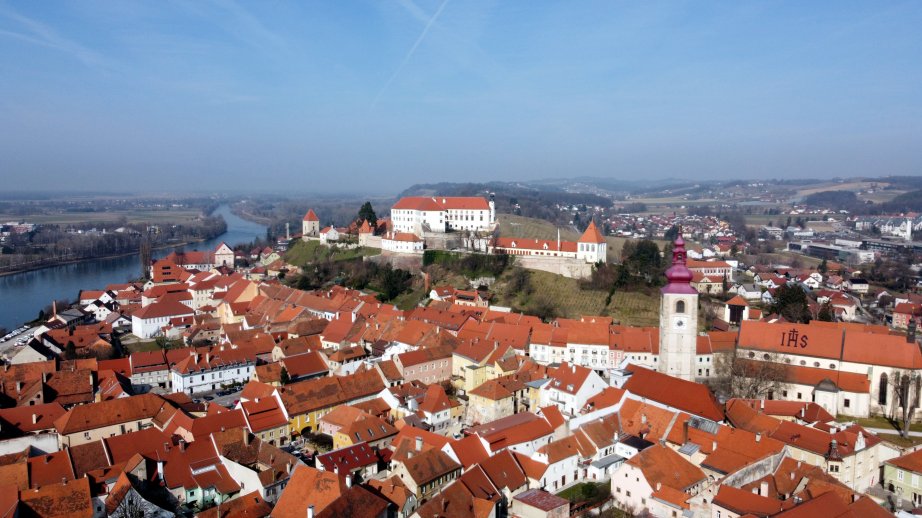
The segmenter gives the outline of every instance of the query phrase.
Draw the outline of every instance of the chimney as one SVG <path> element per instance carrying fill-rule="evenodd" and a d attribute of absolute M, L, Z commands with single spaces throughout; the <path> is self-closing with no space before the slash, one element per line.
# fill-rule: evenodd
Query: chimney
<path fill-rule="evenodd" d="M 683 423 L 683 443 L 681 444 L 687 444 L 689 441 L 689 423 L 686 419 Z"/>
<path fill-rule="evenodd" d="M 313 505 L 309 505 L 307 509 L 307 518 L 314 518 L 314 507 Z"/>
<path fill-rule="evenodd" d="M 762 399 L 760 401 L 760 410 L 763 410 L 764 412 L 765 406 L 765 401 L 766 400 Z"/>
<path fill-rule="evenodd" d="M 795 474 L 792 470 L 790 473 L 790 480 L 792 480 L 792 482 L 795 478 Z"/>
<path fill-rule="evenodd" d="M 716 440 L 712 441 L 712 452 L 716 451 L 718 445 Z"/>
<path fill-rule="evenodd" d="M 761 433 L 759 432 L 758 431 L 755 435 L 755 440 L 757 443 L 760 442 L 761 438 Z"/>
<path fill-rule="evenodd" d="M 338 465 L 334 465 L 334 474 L 339 474 L 339 469 Z"/>
<path fill-rule="evenodd" d="M 418 436 L 417 438 L 416 436 L 416 442 L 415 447 L 416 445 L 416 451 L 422 451 L 423 441 L 422 437 Z"/>
<path fill-rule="evenodd" d="M 660 491 L 662 486 L 661 482 L 657 482 L 656 485 L 656 491 Z"/>
<path fill-rule="evenodd" d="M 576 366 L 574 362 L 573 364 L 571 364 L 572 373 L 576 374 Z"/>
<path fill-rule="evenodd" d="M 16 384 L 16 391 L 19 392 L 22 390 L 23 382 L 21 381 L 17 381 Z"/>
<path fill-rule="evenodd" d="M 759 493 L 759 495 L 763 497 L 767 497 L 768 495 L 768 482 L 763 480 L 760 484 Z"/>
<path fill-rule="evenodd" d="M 38 414 L 34 414 L 33 412 L 32 417 L 32 424 L 37 424 L 39 418 Z"/>
<path fill-rule="evenodd" d="M 158 459 L 157 462 L 157 473 L 158 479 L 162 481 L 163 479 L 164 465 L 163 461 Z"/>
<path fill-rule="evenodd" d="M 185 451 L 186 447 L 186 442 L 184 439 L 180 439 L 179 442 L 179 446 L 181 451 Z"/>
<path fill-rule="evenodd" d="M 647 417 L 645 413 L 642 413 L 641 416 L 641 420 L 642 424 L 647 424 Z"/>
<path fill-rule="evenodd" d="M 351 475 L 347 474 L 345 478 L 345 481 L 347 489 L 352 487 L 352 479 Z"/>

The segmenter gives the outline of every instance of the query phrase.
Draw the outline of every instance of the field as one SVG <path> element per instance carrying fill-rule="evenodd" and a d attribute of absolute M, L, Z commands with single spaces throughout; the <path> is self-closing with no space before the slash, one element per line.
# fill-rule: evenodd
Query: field
<path fill-rule="evenodd" d="M 557 227 L 547 221 L 508 214 L 498 214 L 497 218 L 499 223 L 500 235 L 507 237 L 515 237 L 556 240 L 557 236 Z M 608 262 L 620 262 L 621 253 L 624 243 L 629 239 L 620 237 L 606 236 L 606 240 L 608 244 Z M 574 241 L 580 238 L 580 233 L 576 232 L 573 227 L 560 227 L 560 236 L 562 240 Z M 665 241 L 654 239 L 661 248 L 665 245 Z"/>
<path fill-rule="evenodd" d="M 117 222 L 124 217 L 127 223 L 150 223 L 154 224 L 173 223 L 179 223 L 193 220 L 201 216 L 201 212 L 197 210 L 179 209 L 175 210 L 152 210 L 97 212 L 70 212 L 47 214 L 24 215 L 4 214 L 0 213 L 0 221 L 26 221 L 30 223 L 45 224 L 58 224 L 63 225 L 85 223 Z"/>

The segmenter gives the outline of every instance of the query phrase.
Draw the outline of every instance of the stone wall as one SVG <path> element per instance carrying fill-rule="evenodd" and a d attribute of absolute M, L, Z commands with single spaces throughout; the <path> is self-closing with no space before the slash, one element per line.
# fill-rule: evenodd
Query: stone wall
<path fill-rule="evenodd" d="M 592 270 L 592 265 L 582 260 L 573 258 L 548 257 L 534 256 L 514 256 L 516 265 L 528 269 L 544 271 L 570 278 L 579 279 L 590 278 Z"/>

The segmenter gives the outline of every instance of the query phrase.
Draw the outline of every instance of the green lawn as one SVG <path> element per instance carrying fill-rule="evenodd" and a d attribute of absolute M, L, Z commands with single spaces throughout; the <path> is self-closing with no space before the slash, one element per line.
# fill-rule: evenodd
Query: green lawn
<path fill-rule="evenodd" d="M 874 416 L 867 418 L 854 418 L 846 416 L 838 416 L 836 419 L 841 422 L 854 422 L 864 427 L 869 428 L 892 429 L 898 433 L 900 425 L 899 423 L 884 416 Z M 922 432 L 922 423 L 910 423 L 910 431 L 918 431 Z"/>
<path fill-rule="evenodd" d="M 606 498 L 611 493 L 610 484 L 605 482 L 601 483 L 584 482 L 572 486 L 558 493 L 557 496 L 564 498 L 572 502 L 581 502 L 589 500 Z"/>
<path fill-rule="evenodd" d="M 916 446 L 922 443 L 922 437 L 911 437 L 905 438 L 896 433 L 892 434 L 878 434 L 878 437 L 886 441 L 905 448 Z"/>

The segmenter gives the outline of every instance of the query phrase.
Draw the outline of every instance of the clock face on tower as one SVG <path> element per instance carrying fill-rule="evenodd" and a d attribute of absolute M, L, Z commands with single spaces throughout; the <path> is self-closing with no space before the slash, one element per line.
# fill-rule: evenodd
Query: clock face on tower
<path fill-rule="evenodd" d="M 673 329 L 679 330 L 683 330 L 689 327 L 688 321 L 687 317 L 681 316 L 674 316 L 672 320 L 672 325 Z"/>

